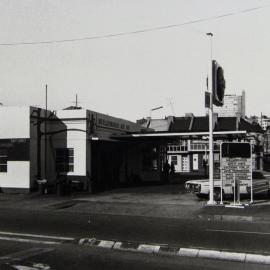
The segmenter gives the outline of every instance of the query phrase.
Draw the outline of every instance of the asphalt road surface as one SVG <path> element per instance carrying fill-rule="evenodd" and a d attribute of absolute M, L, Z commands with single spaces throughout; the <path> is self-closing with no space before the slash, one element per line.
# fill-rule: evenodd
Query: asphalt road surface
<path fill-rule="evenodd" d="M 167 244 L 171 246 L 201 248 L 263 254 L 270 254 L 269 244 L 270 240 L 270 227 L 268 223 L 232 222 L 219 222 L 200 220 L 192 220 L 145 217 L 88 214 L 67 212 L 60 210 L 37 211 L 1 209 L 0 236 L 0 253 L 1 269 L 14 269 L 14 267 L 33 267 L 31 268 L 15 268 L 20 270 L 37 269 L 59 269 L 132 269 L 186 269 L 269 269 L 268 266 L 200 259 L 195 259 L 173 256 L 169 256 L 103 249 L 98 247 L 83 247 L 78 245 L 78 239 L 87 237 L 108 240 L 129 241 L 143 243 Z M 35 264 L 44 268 L 36 268 Z"/>
<path fill-rule="evenodd" d="M 62 211 L 34 211 L 2 209 L 0 211 L 1 218 L 0 227 L 0 240 L 1 238 L 1 231 L 6 232 L 28 233 L 57 236 L 80 238 L 86 237 L 107 240 L 127 241 L 144 243 L 167 244 L 172 246 L 227 250 L 239 252 L 251 252 L 263 254 L 270 254 L 269 244 L 270 240 L 270 228 L 269 223 L 231 222 L 208 221 L 195 219 L 191 220 L 145 217 L 106 215 L 98 215 L 66 212 Z"/>

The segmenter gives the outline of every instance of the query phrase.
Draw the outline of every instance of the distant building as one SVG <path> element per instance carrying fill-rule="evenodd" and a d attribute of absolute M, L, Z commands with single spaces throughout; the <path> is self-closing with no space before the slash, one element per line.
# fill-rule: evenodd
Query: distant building
<path fill-rule="evenodd" d="M 213 109 L 215 113 L 218 113 L 218 116 L 221 117 L 234 117 L 238 116 L 241 117 L 245 117 L 245 91 L 242 91 L 242 95 L 230 94 L 224 96 L 224 105 L 220 107 L 213 106 L 215 107 Z"/>
<path fill-rule="evenodd" d="M 169 116 L 162 119 L 153 119 L 150 117 L 145 118 L 138 120 L 137 119 L 137 124 L 138 124 L 145 128 L 149 128 L 152 129 L 157 132 L 168 131 L 171 123 L 172 122 L 174 117 L 173 116 Z"/>
<path fill-rule="evenodd" d="M 204 176 L 208 174 L 209 147 L 207 138 L 195 138 L 193 139 L 188 137 L 185 139 L 180 139 L 167 143 L 166 156 L 169 163 L 174 163 L 175 171 L 180 174 L 192 176 Z M 219 132 L 227 132 L 246 131 L 252 146 L 253 151 L 252 155 L 253 163 L 253 170 L 262 169 L 262 146 L 261 148 L 263 130 L 258 123 L 249 121 L 241 117 L 218 117 L 216 113 L 213 116 L 214 131 Z M 188 133 L 209 132 L 209 121 L 208 116 L 194 116 L 191 112 L 182 117 L 171 117 L 163 119 L 148 119 L 148 124 L 143 126 L 153 129 L 157 132 L 180 133 Z M 240 138 L 234 138 L 229 135 L 222 138 L 216 138 L 214 142 L 214 174 L 215 178 L 219 178 L 220 174 L 219 170 L 220 154 L 220 144 L 225 141 L 239 141 Z M 142 124 L 141 120 L 136 122 Z M 146 124 L 146 118 L 144 122 Z"/>
<path fill-rule="evenodd" d="M 267 129 L 270 125 L 270 118 L 264 115 L 262 115 L 259 117 L 254 115 L 254 116 L 249 117 L 249 120 L 252 122 L 258 123 L 263 129 L 264 130 L 266 131 Z"/>
<path fill-rule="evenodd" d="M 264 115 L 262 115 L 262 116 L 258 118 L 258 122 L 265 131 L 269 125 L 270 127 L 270 118 Z"/>

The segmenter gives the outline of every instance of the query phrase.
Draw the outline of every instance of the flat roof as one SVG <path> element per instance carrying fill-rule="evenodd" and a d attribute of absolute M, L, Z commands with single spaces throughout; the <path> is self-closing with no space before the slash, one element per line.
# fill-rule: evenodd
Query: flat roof
<path fill-rule="evenodd" d="M 209 132 L 155 132 L 151 133 L 138 133 L 128 134 L 117 136 L 112 136 L 112 138 L 124 141 L 133 141 L 138 140 L 147 141 L 151 140 L 158 141 L 164 141 L 169 140 L 167 141 L 178 139 L 196 139 L 205 137 L 209 136 Z M 242 138 L 246 137 L 247 133 L 247 131 L 243 130 L 245 131 L 217 131 L 213 132 L 214 139 L 215 138 L 222 138 L 224 139 L 233 137 L 234 138 Z"/>

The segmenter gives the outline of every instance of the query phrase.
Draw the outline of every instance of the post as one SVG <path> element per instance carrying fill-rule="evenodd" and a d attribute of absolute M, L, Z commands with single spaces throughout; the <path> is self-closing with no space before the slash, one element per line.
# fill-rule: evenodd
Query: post
<path fill-rule="evenodd" d="M 214 188 L 213 169 L 213 100 L 212 95 L 213 91 L 212 76 L 212 42 L 213 34 L 211 33 L 207 33 L 207 34 L 210 38 L 210 61 L 208 79 L 208 83 L 210 95 L 210 104 L 208 112 L 209 116 L 209 201 L 206 203 L 209 205 L 215 205 L 214 196 L 213 191 L 214 193 Z"/>
<path fill-rule="evenodd" d="M 236 178 L 235 180 L 236 176 L 235 178 L 235 173 L 233 174 L 234 186 L 234 205 L 236 205 Z"/>
<path fill-rule="evenodd" d="M 253 167 L 252 169 L 253 164 L 252 159 L 252 147 L 250 144 L 250 156 L 251 164 L 250 168 L 251 174 L 251 197 L 250 204 L 254 203 L 253 202 L 253 180 L 252 173 Z"/>
<path fill-rule="evenodd" d="M 45 119 L 44 123 L 45 127 L 44 126 L 45 133 L 44 140 L 45 140 L 44 144 L 45 148 L 44 153 L 44 173 L 46 181 L 47 179 L 47 85 L 46 83 L 45 90 Z"/>
<path fill-rule="evenodd" d="M 220 204 L 223 205 L 223 180 L 222 165 L 222 143 L 220 143 L 220 173 L 221 189 L 221 197 Z"/>

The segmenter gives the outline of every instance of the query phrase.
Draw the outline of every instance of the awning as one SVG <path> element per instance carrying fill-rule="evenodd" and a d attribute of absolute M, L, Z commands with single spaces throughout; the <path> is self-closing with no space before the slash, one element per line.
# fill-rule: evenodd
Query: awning
<path fill-rule="evenodd" d="M 145 140 L 149 141 L 151 140 L 160 141 L 164 141 L 168 140 L 168 141 L 180 139 L 207 139 L 209 135 L 209 132 L 159 132 L 155 132 L 153 133 L 137 133 L 122 135 L 115 135 L 111 136 L 111 138 L 120 140 L 125 141 L 130 141 Z M 248 135 L 246 131 L 214 131 L 213 133 L 214 139 L 233 139 L 244 138 Z"/>

